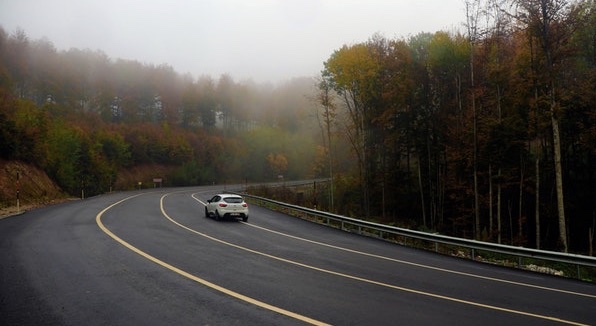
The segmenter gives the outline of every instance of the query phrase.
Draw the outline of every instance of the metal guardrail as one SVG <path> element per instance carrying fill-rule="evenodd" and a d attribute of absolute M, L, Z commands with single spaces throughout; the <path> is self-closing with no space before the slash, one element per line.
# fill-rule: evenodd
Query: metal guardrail
<path fill-rule="evenodd" d="M 478 251 L 510 255 L 518 258 L 516 267 L 522 268 L 522 258 L 527 258 L 571 265 L 576 268 L 576 279 L 582 279 L 581 267 L 594 268 L 596 273 L 596 257 L 533 249 L 529 248 L 498 244 L 454 237 L 417 231 L 381 224 L 316 210 L 243 193 L 237 193 L 243 196 L 264 203 L 275 205 L 308 216 L 315 217 L 319 222 L 330 226 L 334 226 L 342 230 L 368 236 L 372 236 L 386 240 L 394 240 L 400 237 L 404 238 L 403 244 L 408 245 L 408 239 L 415 241 L 425 241 L 434 244 L 434 251 L 439 252 L 439 245 L 455 246 L 470 249 L 470 259 L 476 260 Z M 589 281 L 596 282 L 596 280 Z"/>

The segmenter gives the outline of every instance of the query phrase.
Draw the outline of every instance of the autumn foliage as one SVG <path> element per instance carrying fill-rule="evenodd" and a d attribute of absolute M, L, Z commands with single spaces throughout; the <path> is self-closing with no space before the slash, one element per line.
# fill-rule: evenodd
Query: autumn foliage
<path fill-rule="evenodd" d="M 73 49 L 59 52 L 49 40 L 30 40 L 22 29 L 9 34 L 0 28 L 0 159 L 33 164 L 45 171 L 64 191 L 77 196 L 83 189 L 89 196 L 113 190 L 153 186 L 152 178 L 162 178 L 165 186 L 183 186 L 277 180 L 281 174 L 285 180 L 330 177 L 332 183 L 320 183 L 313 195 L 318 209 L 434 232 L 501 243 L 576 252 L 590 253 L 596 222 L 596 32 L 596 6 L 594 1 L 534 0 L 489 1 L 466 1 L 467 19 L 464 32 L 423 33 L 404 39 L 390 39 L 377 34 L 364 42 L 344 45 L 329 55 L 317 80 L 298 78 L 275 86 L 235 81 L 229 76 L 195 78 L 177 73 L 168 65 L 149 65 L 130 60 L 114 59 L 99 51 Z"/>
<path fill-rule="evenodd" d="M 0 146 L 2 159 L 32 163 L 46 172 L 66 192 L 78 196 L 82 190 L 89 196 L 113 190 L 154 187 L 153 178 L 161 178 L 163 186 L 183 186 L 237 182 L 272 181 L 281 173 L 290 178 L 310 177 L 316 136 L 312 113 L 315 104 L 305 96 L 313 87 L 311 78 L 295 79 L 275 87 L 259 85 L 250 82 L 238 83 L 226 74 L 215 80 L 205 75 L 197 79 L 176 73 L 169 65 L 154 66 L 130 60 L 110 59 L 103 52 L 74 49 L 59 52 L 49 40 L 30 40 L 24 31 L 18 30 L 9 35 L 0 28 Z M 273 165 L 268 162 L 269 153 L 276 153 Z"/>
<path fill-rule="evenodd" d="M 589 252 L 596 222 L 595 126 L 596 94 L 596 51 L 595 44 L 596 8 L 594 0 L 576 2 L 539 0 L 521 1 L 466 1 L 468 16 L 465 33 L 423 33 L 404 40 L 375 35 L 365 42 L 343 46 L 328 57 L 321 77 L 320 94 L 326 94 L 330 88 L 337 92 L 332 106 L 320 95 L 322 116 L 329 107 L 335 107 L 334 134 L 348 140 L 356 165 L 355 178 L 346 185 L 344 179 L 337 179 L 335 209 L 343 214 L 349 203 L 343 200 L 346 196 L 360 204 L 357 214 L 385 221 L 459 236 L 512 244 L 562 250 L 574 249 Z M 332 145 L 328 155 L 333 158 L 334 153 Z M 358 191 L 346 192 L 345 186 Z"/>

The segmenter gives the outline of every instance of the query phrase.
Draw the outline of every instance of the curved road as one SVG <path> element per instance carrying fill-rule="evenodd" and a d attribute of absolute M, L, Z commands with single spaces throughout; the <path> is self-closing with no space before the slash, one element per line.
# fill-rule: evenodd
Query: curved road
<path fill-rule="evenodd" d="M 412 249 L 331 229 L 254 206 L 248 222 L 218 222 L 204 217 L 203 203 L 220 189 L 213 186 L 140 192 L 116 193 L 40 209 L 0 220 L 0 325 L 294 325 L 309 324 L 362 325 L 596 325 L 596 286 L 581 282 L 472 262 Z"/>

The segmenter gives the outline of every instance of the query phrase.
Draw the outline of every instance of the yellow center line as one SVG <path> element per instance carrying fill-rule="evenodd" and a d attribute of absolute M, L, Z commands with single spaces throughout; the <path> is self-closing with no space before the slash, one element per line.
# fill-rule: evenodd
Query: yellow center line
<path fill-rule="evenodd" d="M 121 200 L 107 207 L 96 215 L 96 222 L 101 230 L 113 239 L 125 247 L 150 261 L 191 280 L 215 290 L 233 297 L 246 302 L 271 311 L 299 320 L 314 325 L 328 325 L 328 324 L 275 306 L 266 303 L 241 294 L 218 285 L 196 276 L 176 267 L 154 257 L 130 244 L 110 231 L 103 223 L 101 219 L 103 214 L 114 206 L 118 205 L 127 200 L 140 196 L 140 194 L 138 194 Z M 165 213 L 163 209 L 163 198 L 168 195 L 164 195 L 161 199 L 160 204 L 162 212 L 167 218 L 171 220 Z"/>

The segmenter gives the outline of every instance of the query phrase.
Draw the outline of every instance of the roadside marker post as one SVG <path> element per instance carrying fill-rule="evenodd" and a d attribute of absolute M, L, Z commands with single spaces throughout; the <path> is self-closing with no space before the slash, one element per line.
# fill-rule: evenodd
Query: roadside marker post
<path fill-rule="evenodd" d="M 21 172 L 17 171 L 17 175 L 16 190 L 16 194 L 17 210 L 17 214 L 20 214 L 20 173 Z"/>

